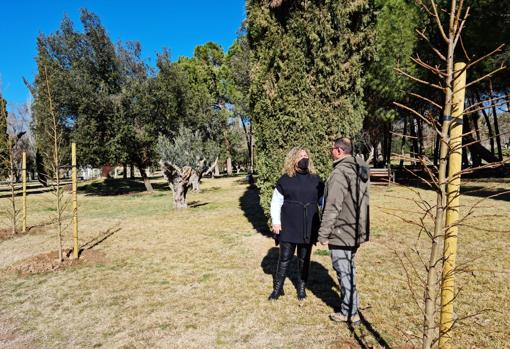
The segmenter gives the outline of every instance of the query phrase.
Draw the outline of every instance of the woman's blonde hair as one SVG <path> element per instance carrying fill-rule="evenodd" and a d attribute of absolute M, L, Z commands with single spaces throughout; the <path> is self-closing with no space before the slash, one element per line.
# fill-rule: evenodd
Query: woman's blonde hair
<path fill-rule="evenodd" d="M 300 156 L 300 151 L 305 151 L 307 154 L 309 159 L 308 172 L 314 175 L 316 172 L 309 150 L 303 147 L 295 147 L 290 150 L 285 159 L 283 168 L 282 169 L 282 174 L 286 174 L 290 177 L 294 176 L 296 172 L 297 163 Z"/>

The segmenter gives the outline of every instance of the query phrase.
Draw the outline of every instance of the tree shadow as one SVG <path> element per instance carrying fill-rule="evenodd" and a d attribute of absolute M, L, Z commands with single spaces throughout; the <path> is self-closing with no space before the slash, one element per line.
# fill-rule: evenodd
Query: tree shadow
<path fill-rule="evenodd" d="M 208 202 L 192 201 L 188 203 L 188 208 L 196 208 L 210 204 Z"/>
<path fill-rule="evenodd" d="M 97 236 L 79 247 L 78 256 L 82 256 L 81 255 L 85 250 L 89 250 L 95 247 L 100 244 L 113 235 L 121 230 L 121 228 L 114 228 L 112 227 L 103 232 L 100 232 Z M 67 254 L 68 258 L 72 252 L 72 249 L 70 249 Z"/>
<path fill-rule="evenodd" d="M 308 281 L 307 284 L 307 289 L 335 312 L 340 311 L 340 306 L 339 287 L 336 280 L 330 276 L 328 269 L 318 262 L 311 261 Z M 361 348 L 366 349 L 374 348 L 374 345 L 369 343 L 369 339 L 373 338 L 381 348 L 392 348 L 388 343 L 361 311 L 357 311 L 360 317 L 360 322 L 355 324 L 347 323 L 347 327 L 358 344 Z M 265 274 L 272 275 L 274 281 L 275 274 L 279 255 L 279 248 L 271 247 L 260 263 Z M 287 276 L 296 288 L 298 280 L 297 257 L 294 256 L 288 271 Z"/>
<path fill-rule="evenodd" d="M 52 187 L 45 187 L 39 184 L 33 185 L 31 184 L 27 186 L 27 196 L 38 194 L 45 193 L 52 191 Z M 0 199 L 5 198 L 10 198 L 11 196 L 11 189 L 7 186 L 4 186 L 0 187 Z M 22 189 L 22 183 L 16 183 L 16 188 L 14 196 L 17 197 L 22 197 L 23 194 Z"/>
<path fill-rule="evenodd" d="M 122 195 L 145 192 L 146 190 L 143 181 L 134 179 L 118 179 L 108 178 L 102 181 L 99 181 L 84 185 L 79 188 L 79 192 L 84 192 L 88 196 L 111 196 Z M 166 191 L 169 186 L 165 183 L 151 183 L 154 190 L 157 191 Z"/>
<path fill-rule="evenodd" d="M 340 307 L 338 288 L 338 286 L 333 278 L 329 274 L 328 270 L 318 262 L 311 261 L 307 285 L 307 289 L 328 306 L 337 312 Z M 279 248 L 275 247 L 269 249 L 266 255 L 261 262 L 261 267 L 265 274 L 272 275 L 274 281 L 275 274 L 279 255 Z M 292 283 L 297 290 L 298 279 L 297 257 L 294 256 L 289 267 L 287 277 Z"/>
<path fill-rule="evenodd" d="M 465 185 L 460 188 L 461 195 L 474 196 L 474 197 L 487 198 L 494 200 L 510 201 L 510 189 L 500 188 L 495 188 L 469 185 Z"/>
<path fill-rule="evenodd" d="M 252 225 L 255 230 L 264 236 L 272 238 L 274 235 L 271 231 L 266 217 L 263 209 L 260 203 L 260 191 L 256 186 L 252 185 L 248 187 L 239 200 L 240 206 L 245 216 L 249 221 Z"/>

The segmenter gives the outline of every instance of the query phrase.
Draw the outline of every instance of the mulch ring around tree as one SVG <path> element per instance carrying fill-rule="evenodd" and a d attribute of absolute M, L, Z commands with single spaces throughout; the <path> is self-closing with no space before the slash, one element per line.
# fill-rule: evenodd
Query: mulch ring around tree
<path fill-rule="evenodd" d="M 107 262 L 106 254 L 102 252 L 90 249 L 82 250 L 78 259 L 74 259 L 72 256 L 72 251 L 64 251 L 64 260 L 61 262 L 58 261 L 58 251 L 54 251 L 48 252 L 31 257 L 15 263 L 7 268 L 7 271 L 15 272 L 23 276 L 34 274 L 49 272 L 54 272 L 81 265 L 101 264 Z"/>

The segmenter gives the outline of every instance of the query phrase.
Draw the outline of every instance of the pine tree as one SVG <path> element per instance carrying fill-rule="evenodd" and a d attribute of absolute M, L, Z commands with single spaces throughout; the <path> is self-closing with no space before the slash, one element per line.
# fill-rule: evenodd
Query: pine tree
<path fill-rule="evenodd" d="M 329 147 L 332 140 L 339 136 L 353 136 L 360 130 L 365 114 L 363 91 L 364 65 L 372 54 L 373 30 L 373 10 L 369 0 L 311 1 L 284 0 L 280 1 L 251 0 L 247 2 L 248 39 L 251 51 L 251 72 L 250 107 L 254 122 L 254 131 L 256 139 L 256 165 L 259 176 L 258 181 L 262 196 L 262 205 L 267 209 L 273 185 L 279 176 L 285 153 L 293 146 L 302 145 L 310 149 L 320 174 L 325 177 L 330 171 Z"/>

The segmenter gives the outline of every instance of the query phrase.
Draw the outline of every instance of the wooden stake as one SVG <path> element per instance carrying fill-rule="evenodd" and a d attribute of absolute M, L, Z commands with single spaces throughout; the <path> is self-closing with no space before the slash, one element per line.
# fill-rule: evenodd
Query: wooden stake
<path fill-rule="evenodd" d="M 450 130 L 450 149 L 448 165 L 448 178 L 446 220 L 446 231 L 444 243 L 441 297 L 440 332 L 439 347 L 442 349 L 451 349 L 452 330 L 454 314 L 453 303 L 455 296 L 455 268 L 457 249 L 457 243 L 458 225 L 460 201 L 460 185 L 461 181 L 460 177 L 462 162 L 462 126 L 464 107 L 466 76 L 465 63 L 456 63 L 454 69 L 453 99 L 452 118 Z"/>
<path fill-rule="evenodd" d="M 22 152 L 22 191 L 23 195 L 22 206 L 22 212 L 23 216 L 22 221 L 22 232 L 26 234 L 27 228 L 27 210 L 26 189 L 27 177 L 26 156 L 26 152 Z"/>
<path fill-rule="evenodd" d="M 77 173 L 76 162 L 77 164 L 76 157 L 76 144 L 72 142 L 72 203 L 73 225 L 73 257 L 77 259 L 79 255 L 78 236 L 78 219 L 77 196 Z"/>

